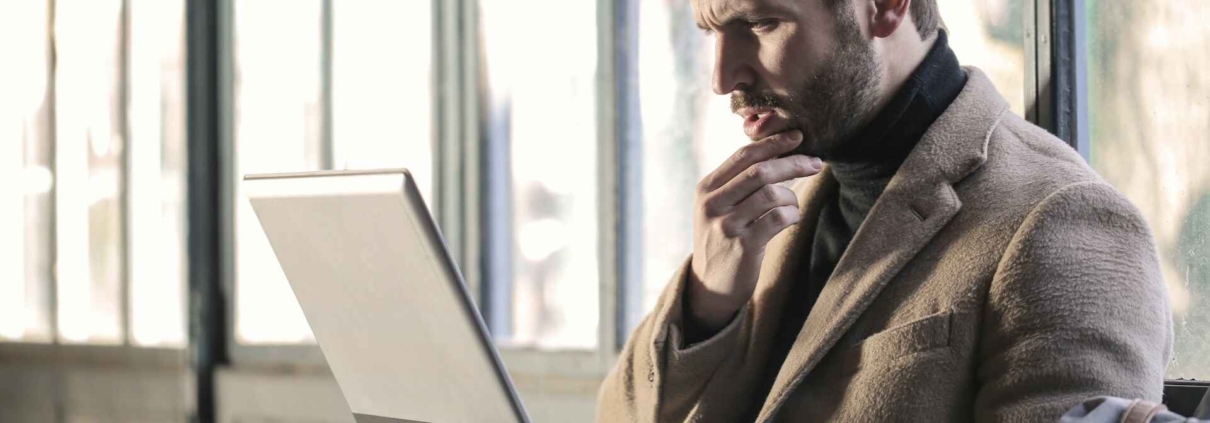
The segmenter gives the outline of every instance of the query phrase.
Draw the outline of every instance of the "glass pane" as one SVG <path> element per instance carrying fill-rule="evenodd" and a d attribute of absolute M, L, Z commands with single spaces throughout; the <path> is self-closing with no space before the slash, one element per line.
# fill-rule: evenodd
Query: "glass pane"
<path fill-rule="evenodd" d="M 1206 79 L 1206 69 L 1210 67 L 1210 28 L 1204 24 L 1210 17 L 1210 2 L 1199 0 L 1176 0 L 1157 2 L 1130 2 L 1087 0 L 1089 99 L 1091 126 L 1091 163 L 1105 178 L 1128 196 L 1141 210 L 1155 233 L 1164 277 L 1168 284 L 1175 320 L 1175 355 L 1168 369 L 1168 378 L 1210 379 L 1210 166 L 1205 165 L 1210 159 L 1210 79 Z"/>
<path fill-rule="evenodd" d="M 506 273 L 487 275 L 495 284 L 509 284 L 507 309 L 493 311 L 492 318 L 511 322 L 494 334 L 504 343 L 548 349 L 586 349 L 596 347 L 598 320 L 598 222 L 597 202 L 596 77 L 597 55 L 596 3 L 589 1 L 537 0 L 520 7 L 512 0 L 484 0 L 480 3 L 488 92 L 483 96 L 489 108 L 488 153 L 506 157 L 508 169 L 488 178 L 506 178 L 509 182 L 499 186 L 508 195 L 488 204 L 490 225 L 507 225 L 509 242 L 502 245 L 511 256 Z M 541 10 L 544 16 L 558 16 L 533 25 L 533 10 Z M 557 60 L 551 60 L 551 51 L 559 52 Z"/>
<path fill-rule="evenodd" d="M 184 307 L 186 272 L 186 169 L 184 59 L 184 0 L 127 0 L 129 9 L 129 75 L 128 112 L 129 138 L 128 175 L 129 179 L 128 208 L 130 226 L 129 239 L 129 291 L 131 338 L 133 344 L 148 346 L 183 346 L 186 340 Z"/>
<path fill-rule="evenodd" d="M 415 178 L 423 196 L 431 208 L 433 204 L 431 195 L 432 151 L 432 90 L 431 59 L 432 55 L 431 2 L 404 2 L 396 0 L 334 0 L 333 5 L 333 67 L 332 96 L 334 164 L 337 169 L 362 169 L 407 167 Z"/>
<path fill-rule="evenodd" d="M 282 2 L 261 0 L 239 0 L 234 2 L 234 30 L 235 76 L 234 86 L 236 175 L 277 172 L 319 170 L 322 162 L 320 89 L 321 69 L 321 4 L 319 0 L 292 1 L 288 7 Z M 236 337 L 239 342 L 254 344 L 271 344 L 313 342 L 313 337 L 273 252 L 242 190 L 236 188 Z"/>
<path fill-rule="evenodd" d="M 976 66 L 986 73 L 1017 115 L 1024 116 L 1025 104 L 1024 73 L 1025 69 L 1024 34 L 1024 0 L 937 0 L 944 23 L 949 30 L 949 42 L 963 66 Z"/>
<path fill-rule="evenodd" d="M 122 195 L 122 149 L 126 146 L 121 136 L 120 43 L 121 0 L 60 0 L 55 3 L 56 76 L 56 142 L 55 147 L 57 260 L 56 265 L 59 339 L 68 343 L 120 343 L 123 337 L 120 300 L 123 253 Z"/>
<path fill-rule="evenodd" d="M 6 234 L 0 240 L 0 340 L 47 342 L 51 340 L 50 310 L 52 221 L 51 199 L 53 183 L 49 129 L 48 85 L 49 65 L 49 10 L 47 1 L 0 2 L 0 57 L 5 58 L 8 77 L 0 79 L 0 92 L 7 93 L 0 97 L 0 180 L 11 181 L 0 185 L 0 233 Z"/>
<path fill-rule="evenodd" d="M 675 271 L 692 253 L 692 208 L 697 182 L 748 141 L 730 108 L 729 96 L 715 95 L 710 88 L 715 52 L 713 40 L 705 36 L 696 26 L 689 2 L 643 1 L 639 7 L 639 96 L 642 124 L 643 148 L 643 252 L 644 298 L 642 315 L 648 312 Z"/>
<path fill-rule="evenodd" d="M 638 64 L 642 136 L 643 290 L 643 307 L 637 314 L 628 310 L 628 325 L 637 325 L 640 316 L 649 312 L 673 273 L 692 254 L 692 209 L 694 189 L 697 182 L 748 141 L 730 110 L 729 97 L 714 95 L 710 88 L 715 45 L 696 26 L 689 2 L 642 1 L 639 6 L 639 51 Z M 1024 112 L 1022 0 L 937 0 L 949 29 L 951 46 L 963 64 L 978 66 L 987 73 L 1018 114 Z"/>
<path fill-rule="evenodd" d="M 330 162 L 335 169 L 360 169 L 408 167 L 426 199 L 431 198 L 432 176 L 431 2 L 401 2 L 393 0 L 333 0 L 332 5 L 332 144 L 330 150 L 323 141 L 322 96 L 322 2 L 309 0 L 283 8 L 281 3 L 261 0 L 238 0 L 235 5 L 237 175 L 271 172 L 319 170 Z M 237 257 L 236 332 L 238 341 L 250 344 L 310 343 L 315 340 L 246 198 L 237 192 Z"/>

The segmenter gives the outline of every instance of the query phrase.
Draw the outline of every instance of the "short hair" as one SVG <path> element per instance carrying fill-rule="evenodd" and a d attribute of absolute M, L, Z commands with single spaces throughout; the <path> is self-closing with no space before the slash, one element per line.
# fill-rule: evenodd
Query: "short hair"
<path fill-rule="evenodd" d="M 937 0 L 911 0 L 910 12 L 919 34 L 922 40 L 926 40 L 935 35 L 940 25 L 941 19 L 937 4 Z M 847 4 L 852 0 L 828 0 L 827 2 L 833 10 L 849 10 L 848 8 L 842 9 L 838 9 L 839 6 Z"/>

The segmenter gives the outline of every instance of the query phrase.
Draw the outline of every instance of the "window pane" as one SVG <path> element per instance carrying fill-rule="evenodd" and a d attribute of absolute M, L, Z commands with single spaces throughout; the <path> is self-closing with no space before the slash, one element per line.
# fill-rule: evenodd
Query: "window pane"
<path fill-rule="evenodd" d="M 323 36 L 322 3 L 318 0 L 286 3 L 266 0 L 236 0 L 234 9 L 236 69 L 235 122 L 237 174 L 317 170 L 329 163 L 336 169 L 408 167 L 416 178 L 423 195 L 431 199 L 432 151 L 431 122 L 431 2 L 403 2 L 392 0 L 333 0 L 332 5 L 332 146 L 323 141 Z M 236 337 L 242 344 L 309 344 L 315 341 L 271 248 L 245 196 L 237 192 L 237 250 Z"/>
<path fill-rule="evenodd" d="M 184 0 L 127 0 L 129 9 L 129 75 L 128 112 L 129 138 L 128 175 L 129 179 L 128 208 L 130 226 L 129 239 L 129 289 L 131 342 L 136 345 L 157 346 L 183 346 L 186 340 L 184 300 L 186 244 L 186 162 L 184 86 Z"/>
<path fill-rule="evenodd" d="M 639 6 L 639 90 L 642 127 L 643 297 L 642 311 L 628 311 L 627 324 L 632 327 L 649 311 L 674 272 L 692 254 L 692 210 L 694 188 L 697 182 L 748 141 L 730 110 L 728 97 L 715 95 L 710 89 L 715 45 L 696 26 L 690 5 L 686 2 L 642 1 Z M 938 3 L 949 29 L 951 47 L 964 65 L 978 66 L 987 73 L 1018 115 L 1024 112 L 1024 41 L 1022 29 L 1022 0 L 939 0 Z"/>
<path fill-rule="evenodd" d="M 405 2 L 394 0 L 334 0 L 333 5 L 333 80 L 332 84 L 334 164 L 339 169 L 363 169 L 407 167 L 415 178 L 422 194 L 431 209 L 433 204 L 431 193 L 432 155 L 431 20 L 431 1 Z"/>
<path fill-rule="evenodd" d="M 0 185 L 0 231 L 4 235 L 0 240 L 0 340 L 48 342 L 52 336 L 50 321 L 51 257 L 52 192 L 53 178 L 50 168 L 51 156 L 47 94 L 49 69 L 49 8 L 46 2 L 0 2 L 0 57 L 5 58 L 8 77 L 0 79 L 0 92 L 7 93 L 0 97 L 0 180 L 9 181 Z"/>
<path fill-rule="evenodd" d="M 507 299 L 491 316 L 497 339 L 510 344 L 550 349 L 583 349 L 596 347 L 598 320 L 598 221 L 597 202 L 596 77 L 597 55 L 596 2 L 586 1 L 544 0 L 529 2 L 521 8 L 512 0 L 482 0 L 480 4 L 488 90 L 483 99 L 488 106 L 488 143 L 484 153 L 488 160 L 505 160 L 504 170 L 489 174 L 488 180 L 507 181 L 489 186 L 507 193 L 487 200 L 488 229 L 507 227 L 502 251 L 490 251 L 486 254 L 512 257 L 496 261 L 506 266 L 490 266 L 488 278 Z M 542 10 L 544 16 L 558 16 L 533 25 L 533 10 Z M 559 52 L 556 61 L 550 58 L 551 51 Z"/>
<path fill-rule="evenodd" d="M 639 4 L 639 96 L 642 123 L 643 251 L 644 298 L 642 314 L 648 313 L 673 274 L 692 252 L 692 208 L 696 183 L 748 141 L 737 118 L 730 111 L 729 97 L 714 94 L 710 88 L 715 52 L 713 40 L 705 36 L 696 26 L 689 2 L 644 1 Z M 639 319 L 631 317 L 630 324 L 637 324 Z"/>
<path fill-rule="evenodd" d="M 1026 99 L 1024 85 L 1025 67 L 1023 11 L 1024 0 L 937 0 L 944 22 L 949 30 L 949 43 L 963 66 L 976 66 L 986 73 L 1017 115 L 1024 116 Z"/>
<path fill-rule="evenodd" d="M 1169 288 L 1175 320 L 1175 354 L 1167 372 L 1170 378 L 1210 379 L 1210 166 L 1205 165 L 1210 159 L 1210 79 L 1206 79 L 1206 69 L 1210 67 L 1210 29 L 1204 25 L 1210 17 L 1210 3 L 1202 0 L 1176 0 L 1157 2 L 1130 2 L 1087 0 L 1089 99 L 1091 126 L 1091 163 L 1105 178 L 1128 196 L 1141 210 L 1155 233 L 1165 281 Z"/>
<path fill-rule="evenodd" d="M 121 201 L 123 140 L 120 129 L 120 0 L 60 0 L 55 3 L 56 76 L 56 142 L 55 147 L 56 211 L 58 319 L 59 337 L 63 342 L 117 343 L 122 341 L 120 286 L 122 278 L 123 230 Z"/>
<path fill-rule="evenodd" d="M 234 2 L 234 23 L 235 79 L 234 86 L 236 175 L 247 174 L 318 170 L 322 163 L 320 135 L 321 13 L 320 0 L 300 0 L 289 3 L 263 0 L 239 0 Z M 236 338 L 241 342 L 258 344 L 313 342 L 313 337 L 273 252 L 242 190 L 237 189 L 236 232 Z"/>

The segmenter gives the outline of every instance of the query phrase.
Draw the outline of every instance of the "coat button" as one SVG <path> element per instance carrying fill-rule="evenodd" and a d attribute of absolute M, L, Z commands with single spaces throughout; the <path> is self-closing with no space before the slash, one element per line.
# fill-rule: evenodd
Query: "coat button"
<path fill-rule="evenodd" d="M 654 382 L 655 378 L 655 374 L 654 371 L 649 371 L 648 376 L 648 381 L 650 382 Z"/>

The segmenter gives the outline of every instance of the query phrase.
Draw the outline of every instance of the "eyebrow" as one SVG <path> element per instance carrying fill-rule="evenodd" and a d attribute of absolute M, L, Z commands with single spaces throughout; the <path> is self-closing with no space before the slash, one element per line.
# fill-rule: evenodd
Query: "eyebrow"
<path fill-rule="evenodd" d="M 762 4 L 746 10 L 737 11 L 725 17 L 719 27 L 725 27 L 733 25 L 738 22 L 746 22 L 755 20 L 773 15 L 784 15 L 790 13 L 786 8 L 779 6 L 766 4 Z M 696 26 L 701 30 L 707 32 L 711 32 L 714 30 L 706 26 L 701 22 L 695 20 Z"/>

